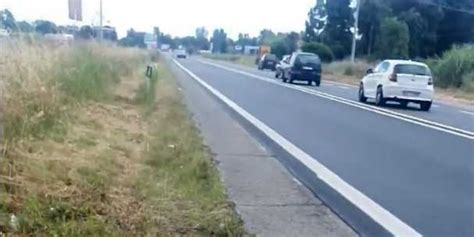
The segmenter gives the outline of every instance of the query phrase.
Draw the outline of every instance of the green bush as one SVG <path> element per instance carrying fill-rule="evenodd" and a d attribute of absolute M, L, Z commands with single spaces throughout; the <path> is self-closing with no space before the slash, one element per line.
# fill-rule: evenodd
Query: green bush
<path fill-rule="evenodd" d="M 271 44 L 271 52 L 281 59 L 283 56 L 291 53 L 289 48 L 285 41 L 282 39 L 276 39 L 278 40 L 274 40 Z"/>
<path fill-rule="evenodd" d="M 334 59 L 334 55 L 331 49 L 326 45 L 322 43 L 314 42 L 308 42 L 310 43 L 305 43 L 301 48 L 303 52 L 315 53 L 316 54 L 320 57 L 322 61 L 326 62 L 330 62 Z"/>
<path fill-rule="evenodd" d="M 472 72 L 463 75 L 462 84 L 462 89 L 463 89 L 468 92 L 473 92 L 474 94 L 474 71 L 470 71 Z"/>
<path fill-rule="evenodd" d="M 466 87 L 472 86 L 474 83 L 474 45 L 467 45 L 463 46 L 455 46 L 450 50 L 445 52 L 441 58 L 437 59 L 426 60 L 432 70 L 436 81 L 435 82 L 436 85 L 444 88 L 449 87 L 461 88 Z"/>

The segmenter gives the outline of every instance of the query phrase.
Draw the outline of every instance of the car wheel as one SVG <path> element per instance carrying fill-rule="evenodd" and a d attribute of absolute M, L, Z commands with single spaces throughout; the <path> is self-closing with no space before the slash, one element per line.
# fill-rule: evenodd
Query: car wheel
<path fill-rule="evenodd" d="M 279 78 L 280 77 L 280 73 L 277 69 L 275 73 L 275 78 Z"/>
<path fill-rule="evenodd" d="M 430 102 L 421 102 L 420 105 L 420 109 L 423 111 L 429 111 L 431 107 L 432 103 L 431 100 Z"/>
<path fill-rule="evenodd" d="M 386 101 L 383 96 L 383 92 L 382 87 L 378 87 L 377 89 L 376 98 L 375 104 L 378 106 L 384 106 Z"/>
<path fill-rule="evenodd" d="M 290 73 L 288 80 L 290 84 L 294 84 L 293 83 L 294 80 L 292 75 Z"/>
<path fill-rule="evenodd" d="M 360 102 L 365 103 L 367 101 L 367 97 L 365 97 L 364 88 L 362 83 L 361 82 L 359 89 L 358 98 Z"/>
<path fill-rule="evenodd" d="M 322 81 L 319 80 L 315 81 L 316 88 L 317 87 L 319 87 L 321 82 Z"/>
<path fill-rule="evenodd" d="M 308 86 L 311 86 L 313 81 L 312 80 L 308 80 L 307 83 Z"/>
<path fill-rule="evenodd" d="M 401 101 L 400 104 L 401 107 L 406 108 L 407 107 L 409 102 L 407 101 Z"/>

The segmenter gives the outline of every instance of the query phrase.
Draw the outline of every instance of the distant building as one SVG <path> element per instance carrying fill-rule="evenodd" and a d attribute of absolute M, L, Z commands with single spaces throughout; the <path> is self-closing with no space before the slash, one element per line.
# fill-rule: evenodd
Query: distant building
<path fill-rule="evenodd" d="M 256 55 L 258 52 L 260 47 L 258 46 L 254 46 L 246 45 L 245 44 L 243 53 L 247 55 Z"/>

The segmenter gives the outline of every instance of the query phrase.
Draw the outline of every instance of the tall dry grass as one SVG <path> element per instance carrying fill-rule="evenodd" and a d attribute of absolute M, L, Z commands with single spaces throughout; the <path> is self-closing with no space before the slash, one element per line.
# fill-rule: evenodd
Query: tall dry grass
<path fill-rule="evenodd" d="M 0 107 L 2 133 L 0 164 L 0 234 L 8 232 L 14 223 L 8 213 L 21 212 L 16 223 L 19 233 L 36 235 L 35 231 L 43 231 L 38 226 L 56 226 L 63 229 L 63 233 L 82 228 L 81 226 L 62 225 L 58 222 L 42 223 L 46 220 L 61 221 L 55 217 L 79 218 L 86 213 L 90 213 L 90 208 L 83 210 L 79 205 L 67 207 L 67 201 L 61 202 L 50 193 L 57 193 L 59 182 L 70 186 L 71 159 L 73 153 L 66 155 L 68 149 L 73 150 L 79 144 L 71 144 L 70 138 L 66 138 L 70 124 L 77 120 L 77 113 L 87 102 L 108 100 L 113 97 L 112 90 L 122 77 L 126 77 L 136 73 L 137 67 L 146 60 L 145 52 L 135 49 L 127 49 L 90 43 L 85 43 L 70 45 L 55 45 L 48 42 L 15 40 L 9 41 L 3 40 L 0 49 L 0 86 L 1 90 Z M 78 169 L 79 180 L 88 181 L 80 177 L 101 175 L 101 172 L 81 173 L 84 169 Z M 56 208 L 58 204 L 60 213 L 45 213 L 43 209 L 50 204 Z M 91 226 L 99 227 L 100 220 L 91 219 Z M 76 200 L 84 200 L 84 194 L 78 191 Z M 85 160 L 76 157 L 75 163 L 84 164 Z M 54 139 L 57 143 L 54 148 L 48 147 Z M 114 167 L 109 161 L 103 167 Z M 104 177 L 110 177 L 109 171 Z M 98 154 L 90 154 L 92 158 Z M 100 235 L 100 229 L 95 232 Z"/>
<path fill-rule="evenodd" d="M 100 100 L 107 99 L 111 85 L 119 82 L 121 76 L 130 75 L 145 58 L 142 52 L 132 49 L 124 49 L 111 46 L 105 47 L 94 43 L 56 46 L 46 42 L 29 43 L 25 41 L 16 41 L 14 42 L 6 42 L 0 49 L 1 66 L 0 83 L 3 89 L 2 102 L 4 137 L 7 141 L 35 136 L 41 136 L 61 131 L 67 123 L 67 110 L 75 104 L 88 100 Z"/>

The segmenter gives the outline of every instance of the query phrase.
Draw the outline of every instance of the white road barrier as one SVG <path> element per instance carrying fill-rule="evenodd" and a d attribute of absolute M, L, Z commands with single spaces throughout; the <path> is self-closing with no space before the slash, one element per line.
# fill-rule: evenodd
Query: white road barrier
<path fill-rule="evenodd" d="M 184 71 L 192 78 L 218 98 L 232 109 L 239 114 L 290 154 L 314 173 L 320 179 L 331 187 L 349 201 L 361 210 L 395 236 L 410 236 L 412 237 L 423 236 L 414 229 L 399 219 L 387 210 L 358 190 L 353 187 L 314 158 L 309 155 L 264 123 L 242 108 L 237 104 L 207 83 L 177 61 L 173 59 L 173 62 Z"/>

